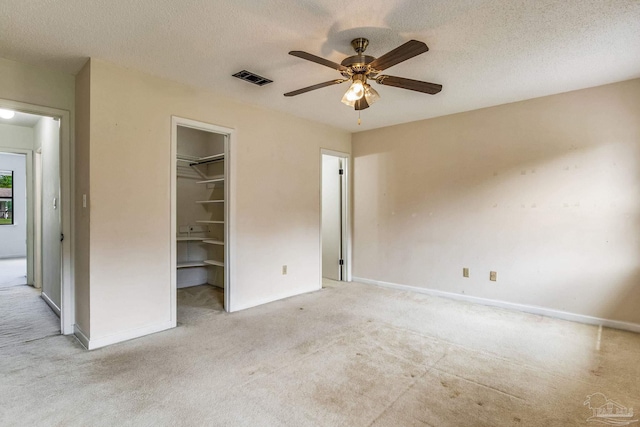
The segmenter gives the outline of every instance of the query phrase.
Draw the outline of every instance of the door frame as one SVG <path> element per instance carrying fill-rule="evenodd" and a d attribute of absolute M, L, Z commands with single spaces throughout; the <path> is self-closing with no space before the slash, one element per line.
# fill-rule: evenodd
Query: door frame
<path fill-rule="evenodd" d="M 323 159 L 322 156 L 325 155 L 336 157 L 343 159 L 344 167 L 344 180 L 342 198 L 342 222 L 343 220 L 342 236 L 344 259 L 344 274 L 346 282 L 352 282 L 352 248 L 351 215 L 351 154 L 333 150 L 321 148 L 319 159 L 320 190 L 319 194 L 320 202 L 320 212 L 319 244 L 320 274 L 320 288 L 322 288 L 322 213 L 322 197 L 323 193 L 322 188 L 323 179 L 322 174 Z"/>
<path fill-rule="evenodd" d="M 170 287 L 171 321 L 175 327 L 177 323 L 177 224 L 177 126 L 187 127 L 208 132 L 225 135 L 225 166 L 224 171 L 225 187 L 224 191 L 225 197 L 224 209 L 225 221 L 225 241 L 224 252 L 225 256 L 224 281 L 224 309 L 228 312 L 235 311 L 233 293 L 233 286 L 236 277 L 235 264 L 235 248 L 236 234 L 235 225 L 236 205 L 235 201 L 236 189 L 235 129 L 225 127 L 171 115 L 170 179 L 170 259 L 171 276 Z"/>
<path fill-rule="evenodd" d="M 74 175 L 75 171 L 74 166 L 73 143 L 71 131 L 71 115 L 69 111 L 60 109 L 36 105 L 10 100 L 0 99 L 0 108 L 58 119 L 60 128 L 59 138 L 60 174 L 60 206 L 61 232 L 65 237 L 62 242 L 61 253 L 61 267 L 62 271 L 60 319 L 61 333 L 65 335 L 74 334 L 75 313 L 74 250 L 73 240 L 74 236 L 74 212 L 72 208 L 74 204 Z M 34 236 L 27 240 L 33 257 Z M 33 179 L 31 179 L 29 194 L 34 195 Z M 29 210 L 33 221 L 33 201 Z M 2 147 L 2 151 L 9 151 L 11 147 Z M 33 168 L 32 161 L 27 167 Z M 34 265 L 33 258 L 30 264 Z M 33 230 L 33 222 L 30 226 Z"/>
<path fill-rule="evenodd" d="M 42 206 L 42 156 L 41 147 L 33 151 L 33 211 L 34 215 L 33 220 L 34 241 L 33 276 L 33 286 L 38 289 L 42 289 Z"/>

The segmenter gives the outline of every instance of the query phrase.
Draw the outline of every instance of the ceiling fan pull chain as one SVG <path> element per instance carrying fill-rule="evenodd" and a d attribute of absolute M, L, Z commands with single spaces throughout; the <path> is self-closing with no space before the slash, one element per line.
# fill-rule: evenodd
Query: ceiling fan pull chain
<path fill-rule="evenodd" d="M 359 109 L 358 114 L 358 125 L 362 124 L 361 123 L 361 119 L 360 116 L 361 112 Z"/>

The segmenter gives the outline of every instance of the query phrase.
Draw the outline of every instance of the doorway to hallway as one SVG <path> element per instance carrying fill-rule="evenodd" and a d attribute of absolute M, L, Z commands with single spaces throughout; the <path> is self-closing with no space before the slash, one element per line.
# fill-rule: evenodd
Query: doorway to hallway
<path fill-rule="evenodd" d="M 322 278 L 340 281 L 350 281 L 350 241 L 349 218 L 349 186 L 350 158 L 348 154 L 322 149 L 321 154 L 321 274 Z"/>
<path fill-rule="evenodd" d="M 41 338 L 62 332 L 63 291 L 62 225 L 61 180 L 61 118 L 4 109 L 0 119 L 0 305 L 3 315 L 0 324 L 0 347 Z"/>

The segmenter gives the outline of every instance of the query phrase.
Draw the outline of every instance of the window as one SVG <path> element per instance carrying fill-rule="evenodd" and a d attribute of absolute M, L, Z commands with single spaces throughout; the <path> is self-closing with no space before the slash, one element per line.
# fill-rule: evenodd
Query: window
<path fill-rule="evenodd" d="M 13 171 L 8 171 L 0 170 L 0 225 L 13 225 Z"/>

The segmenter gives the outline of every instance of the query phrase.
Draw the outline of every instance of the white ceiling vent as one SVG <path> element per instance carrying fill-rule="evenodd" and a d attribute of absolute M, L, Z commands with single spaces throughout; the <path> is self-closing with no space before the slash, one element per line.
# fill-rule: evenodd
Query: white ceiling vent
<path fill-rule="evenodd" d="M 243 70 L 232 75 L 233 76 L 245 81 L 255 84 L 259 86 L 263 86 L 273 81 L 266 78 L 253 73 L 246 70 Z"/>

